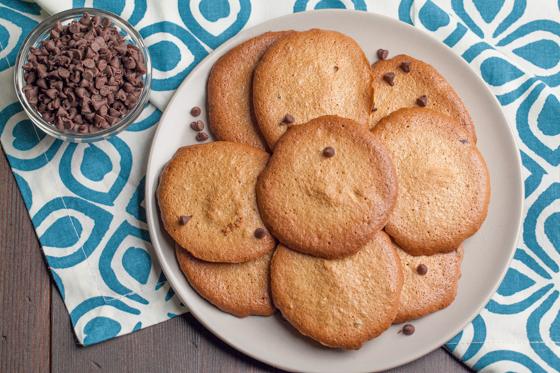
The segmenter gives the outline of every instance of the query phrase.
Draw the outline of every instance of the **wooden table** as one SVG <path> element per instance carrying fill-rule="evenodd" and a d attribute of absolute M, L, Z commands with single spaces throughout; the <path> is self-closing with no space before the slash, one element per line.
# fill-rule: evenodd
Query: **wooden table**
<path fill-rule="evenodd" d="M 187 314 L 133 333 L 91 346 L 81 347 L 76 344 L 69 316 L 61 297 L 50 276 L 35 231 L 3 150 L 0 155 L 0 293 L 2 300 L 0 308 L 0 372 L 206 372 L 282 372 L 277 369 L 250 358 L 230 347 L 208 331 L 192 315 Z M 440 348 L 424 357 L 409 364 L 395 369 L 390 372 L 471 372 L 444 349 Z"/>

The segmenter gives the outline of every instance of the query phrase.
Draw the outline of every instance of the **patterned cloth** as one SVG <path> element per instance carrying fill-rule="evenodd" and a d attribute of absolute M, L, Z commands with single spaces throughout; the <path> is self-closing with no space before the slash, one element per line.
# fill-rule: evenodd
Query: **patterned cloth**
<path fill-rule="evenodd" d="M 79 343 L 89 345 L 163 321 L 186 311 L 169 286 L 157 262 L 148 234 L 144 206 L 144 178 L 150 144 L 162 110 L 186 75 L 211 51 L 242 30 L 281 15 L 321 8 L 348 8 L 383 14 L 413 25 L 432 34 L 462 56 L 487 83 L 500 102 L 516 134 L 524 166 L 526 199 L 523 230 L 512 265 L 498 291 L 480 315 L 463 331 L 447 344 L 448 349 L 473 369 L 487 372 L 494 371 L 540 372 L 560 370 L 560 281 L 560 100 L 560 2 L 529 2 L 525 0 L 384 0 L 295 0 L 274 2 L 253 0 L 186 0 L 164 1 L 136 0 L 66 0 L 27 2 L 15 0 L 0 0 L 0 139 L 33 222 L 52 274 L 68 309 Z M 35 130 L 16 98 L 12 83 L 13 67 L 19 46 L 32 28 L 49 15 L 69 8 L 91 6 L 111 11 L 128 20 L 146 40 L 153 59 L 154 71 L 151 101 L 138 121 L 119 136 L 99 143 L 78 145 L 55 140 Z"/>

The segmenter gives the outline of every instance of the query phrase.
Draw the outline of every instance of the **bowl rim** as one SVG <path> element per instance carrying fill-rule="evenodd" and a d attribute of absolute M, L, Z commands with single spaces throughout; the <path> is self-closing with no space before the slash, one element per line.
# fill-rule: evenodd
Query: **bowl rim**
<path fill-rule="evenodd" d="M 64 141 L 77 142 L 93 142 L 107 139 L 116 135 L 123 131 L 133 123 L 141 114 L 148 103 L 152 84 L 152 63 L 148 47 L 139 32 L 129 23 L 114 13 L 101 9 L 84 7 L 71 9 L 54 14 L 41 22 L 31 30 L 20 46 L 14 67 L 14 85 L 17 97 L 33 124 L 42 131 L 51 136 Z M 23 66 L 30 51 L 30 47 L 36 44 L 41 36 L 50 31 L 57 21 L 65 22 L 77 19 L 86 12 L 92 15 L 97 15 L 110 18 L 112 23 L 120 30 L 125 32 L 128 37 L 127 44 L 131 41 L 139 48 L 145 60 L 146 72 L 143 76 L 144 86 L 135 107 L 131 110 L 114 125 L 96 132 L 84 134 L 67 130 L 61 131 L 50 123 L 45 121 L 35 108 L 29 103 L 22 89 L 26 84 L 23 78 Z"/>

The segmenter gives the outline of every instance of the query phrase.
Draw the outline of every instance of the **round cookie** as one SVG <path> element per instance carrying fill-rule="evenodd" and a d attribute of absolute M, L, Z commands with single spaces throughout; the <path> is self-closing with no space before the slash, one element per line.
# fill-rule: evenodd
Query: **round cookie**
<path fill-rule="evenodd" d="M 258 174 L 265 168 L 269 158 L 269 154 L 261 150 L 239 143 L 219 141 L 180 148 L 162 171 L 156 193 L 164 227 L 174 240 L 196 257 L 205 261 L 235 263 L 255 259 L 272 249 L 276 240 L 267 232 L 259 214 L 256 198 L 255 187 Z M 260 238 L 256 237 L 257 230 L 264 235 Z"/>
<path fill-rule="evenodd" d="M 268 32 L 248 40 L 235 47 L 218 59 L 211 70 L 207 86 L 208 122 L 213 132 L 219 140 L 240 142 L 266 151 L 270 150 L 257 124 L 252 105 L 252 92 L 253 74 L 255 67 L 269 47 L 281 38 L 293 31 L 281 31 L 279 32 Z"/>
<path fill-rule="evenodd" d="M 475 234 L 482 224 L 486 217 L 490 200 L 490 178 L 484 159 L 468 134 L 456 121 L 445 115 L 429 109 L 416 107 L 399 109 L 381 120 L 372 131 L 388 149 L 397 170 L 399 186 L 399 194 L 396 206 L 384 230 L 395 239 L 396 243 L 411 255 L 428 255 L 456 250 L 465 239 Z"/>
<path fill-rule="evenodd" d="M 340 258 L 354 253 L 364 246 L 385 224 L 396 202 L 398 191 L 396 172 L 388 152 L 375 136 L 363 126 L 349 119 L 332 116 L 322 116 L 302 125 L 291 127 L 278 142 L 268 165 L 258 178 L 257 187 L 258 206 L 264 223 L 275 237 L 294 250 L 329 259 Z"/>
<path fill-rule="evenodd" d="M 283 38 L 271 47 L 261 60 L 254 73 L 253 92 L 253 101 L 255 113 L 259 126 L 271 150 L 289 126 L 305 123 L 314 118 L 325 115 L 336 115 L 352 119 L 367 126 L 373 103 L 372 74 L 368 59 L 358 44 L 351 38 L 338 32 L 312 29 L 308 31 L 293 33 Z M 288 114 L 294 118 L 286 120 Z"/>
<path fill-rule="evenodd" d="M 358 349 L 366 342 L 382 334 L 392 324 L 398 309 L 399 297 L 403 283 L 403 276 L 400 261 L 390 239 L 382 230 L 356 254 L 342 259 L 330 260 L 315 257 L 292 250 L 280 244 L 273 257 L 271 267 L 271 285 L 273 301 L 287 321 L 302 333 L 329 347 L 341 347 L 349 350 Z"/>
<path fill-rule="evenodd" d="M 217 263 L 207 262 L 196 258 L 176 243 L 176 255 L 179 266 L 192 287 L 204 298 L 221 310 L 239 317 L 245 317 L 250 315 L 271 316 L 275 310 L 270 293 L 270 263 L 275 250 L 271 250 L 257 259 L 241 263 Z"/>
<path fill-rule="evenodd" d="M 453 118 L 463 126 L 476 144 L 476 137 L 474 125 L 470 116 L 462 101 L 451 86 L 435 68 L 426 63 L 406 55 L 399 55 L 390 59 L 378 61 L 372 65 L 374 96 L 374 105 L 376 110 L 371 112 L 370 119 L 370 128 L 374 127 L 380 119 L 398 109 L 406 107 L 410 108 L 418 106 L 417 100 L 423 95 L 427 96 L 425 107 L 445 114 Z M 388 73 L 394 73 L 393 86 L 383 77 Z M 408 62 L 408 68 L 403 66 Z"/>
<path fill-rule="evenodd" d="M 404 283 L 401 292 L 398 312 L 394 323 L 401 323 L 422 317 L 447 307 L 453 302 L 457 293 L 459 279 L 461 275 L 461 264 L 464 253 L 463 245 L 453 252 L 436 254 L 429 256 L 411 256 L 396 245 L 395 246 L 403 267 Z M 428 270 L 424 274 L 423 269 Z"/>

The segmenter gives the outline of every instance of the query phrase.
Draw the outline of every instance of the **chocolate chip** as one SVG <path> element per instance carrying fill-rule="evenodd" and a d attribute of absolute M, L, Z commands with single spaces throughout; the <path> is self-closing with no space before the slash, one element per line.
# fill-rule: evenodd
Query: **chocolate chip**
<path fill-rule="evenodd" d="M 400 66 L 403 71 L 407 73 L 410 72 L 410 68 L 411 62 L 409 61 L 403 61 Z"/>
<path fill-rule="evenodd" d="M 384 49 L 378 49 L 377 54 L 377 55 L 380 60 L 384 60 L 387 59 L 389 51 Z"/>
<path fill-rule="evenodd" d="M 200 107 L 193 107 L 190 112 L 191 115 L 195 117 L 198 117 L 201 113 L 201 111 Z"/>
<path fill-rule="evenodd" d="M 202 131 L 204 128 L 204 124 L 203 122 L 199 120 L 200 121 L 193 121 L 190 125 L 191 128 L 196 131 Z"/>
<path fill-rule="evenodd" d="M 372 112 L 374 112 L 378 110 L 375 106 L 375 102 L 372 107 Z"/>
<path fill-rule="evenodd" d="M 254 233 L 254 237 L 258 239 L 261 239 L 265 237 L 266 235 L 266 230 L 263 228 L 257 228 Z"/>
<path fill-rule="evenodd" d="M 392 72 L 387 72 L 383 77 L 383 78 L 389 85 L 394 86 L 394 82 L 395 74 Z"/>
<path fill-rule="evenodd" d="M 402 330 L 405 335 L 412 335 L 415 331 L 415 327 L 411 324 L 405 324 Z"/>
<path fill-rule="evenodd" d="M 286 114 L 285 118 L 284 118 L 282 123 L 289 124 L 293 123 L 294 121 L 295 123 L 295 118 L 290 114 Z"/>
<path fill-rule="evenodd" d="M 461 143 L 466 145 L 470 143 L 469 142 L 467 139 L 461 139 L 460 141 Z"/>
<path fill-rule="evenodd" d="M 425 95 L 421 95 L 416 101 L 417 104 L 421 107 L 425 107 L 427 104 L 427 96 Z"/>
<path fill-rule="evenodd" d="M 188 216 L 184 216 L 184 214 L 182 217 L 181 215 L 179 220 L 181 225 L 186 225 L 192 217 L 192 215 Z"/>
<path fill-rule="evenodd" d="M 335 149 L 332 147 L 328 147 L 323 150 L 323 155 L 328 158 L 333 157 L 335 154 Z"/>
<path fill-rule="evenodd" d="M 201 142 L 207 140 L 209 137 L 209 135 L 204 132 L 200 131 L 202 132 L 198 132 L 196 136 L 196 140 Z"/>
<path fill-rule="evenodd" d="M 417 266 L 417 273 L 422 276 L 426 275 L 428 271 L 428 267 L 424 264 L 421 264 Z"/>

